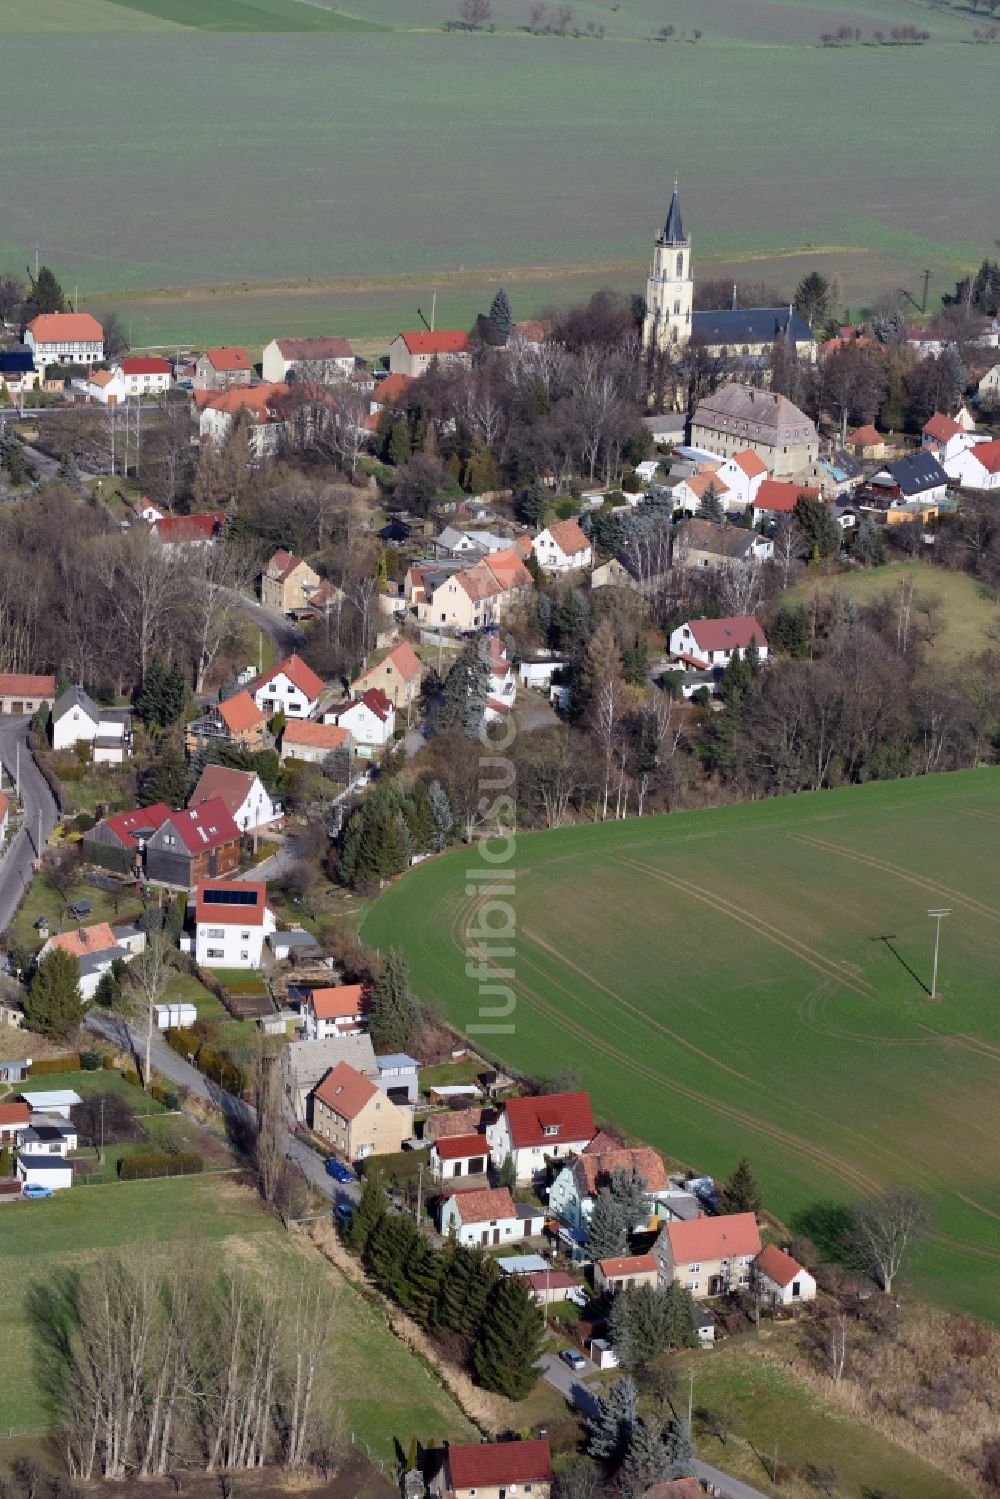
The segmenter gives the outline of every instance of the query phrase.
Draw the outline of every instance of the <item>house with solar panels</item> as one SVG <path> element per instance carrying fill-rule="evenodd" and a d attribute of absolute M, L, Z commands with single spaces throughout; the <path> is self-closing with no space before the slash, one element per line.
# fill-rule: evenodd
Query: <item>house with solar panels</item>
<path fill-rule="evenodd" d="M 200 882 L 193 895 L 195 936 L 194 951 L 196 962 L 206 968 L 254 969 L 261 967 L 264 942 L 276 929 L 276 916 L 267 901 L 266 885 L 232 879 L 213 879 Z"/>

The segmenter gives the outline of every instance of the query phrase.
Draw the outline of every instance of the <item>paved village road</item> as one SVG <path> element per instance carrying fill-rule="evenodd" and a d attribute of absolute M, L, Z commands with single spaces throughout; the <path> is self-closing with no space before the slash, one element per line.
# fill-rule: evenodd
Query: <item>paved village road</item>
<path fill-rule="evenodd" d="M 20 744 L 20 788 L 23 811 L 22 825 L 11 841 L 0 863 L 0 931 L 6 930 L 32 877 L 34 862 L 45 845 L 57 821 L 57 809 L 49 788 L 34 762 L 27 747 L 27 734 L 31 719 L 25 717 L 0 717 L 0 760 L 12 781 L 16 772 Z"/>
<path fill-rule="evenodd" d="M 241 612 L 273 640 L 282 659 L 296 650 L 304 643 L 305 635 L 299 626 L 279 612 L 264 607 L 250 595 L 241 592 L 234 595 L 240 606 Z"/>

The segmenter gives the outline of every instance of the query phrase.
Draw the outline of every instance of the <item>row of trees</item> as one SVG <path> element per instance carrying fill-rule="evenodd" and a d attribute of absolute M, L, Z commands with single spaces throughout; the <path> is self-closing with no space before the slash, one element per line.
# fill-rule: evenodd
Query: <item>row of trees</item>
<path fill-rule="evenodd" d="M 677 1417 L 665 1424 L 638 1413 L 638 1391 L 632 1378 L 626 1377 L 616 1381 L 605 1396 L 598 1397 L 596 1412 L 588 1419 L 589 1435 L 588 1452 L 599 1461 L 609 1482 L 614 1481 L 623 1499 L 639 1499 L 655 1484 L 695 1474 L 695 1455 L 687 1422 Z"/>
<path fill-rule="evenodd" d="M 514 1400 L 524 1399 L 537 1381 L 536 1363 L 541 1353 L 543 1325 L 541 1316 L 522 1277 L 502 1275 L 493 1257 L 450 1240 L 439 1250 L 433 1247 L 410 1217 L 391 1212 L 377 1177 L 369 1176 L 345 1237 L 350 1248 L 360 1255 L 375 1285 L 405 1309 L 419 1325 L 449 1346 L 452 1355 L 468 1366 L 482 1386 Z"/>

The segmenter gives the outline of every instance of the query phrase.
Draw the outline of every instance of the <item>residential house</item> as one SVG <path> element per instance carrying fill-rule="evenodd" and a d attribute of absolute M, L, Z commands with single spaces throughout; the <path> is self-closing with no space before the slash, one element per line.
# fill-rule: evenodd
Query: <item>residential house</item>
<path fill-rule="evenodd" d="M 845 446 L 858 461 L 881 461 L 885 456 L 886 448 L 885 439 L 871 422 L 859 427 L 847 436 Z"/>
<path fill-rule="evenodd" d="M 538 533 L 532 541 L 532 551 L 543 572 L 557 575 L 581 570 L 590 567 L 592 562 L 592 552 L 591 543 L 575 519 L 555 522 Z"/>
<path fill-rule="evenodd" d="M 547 1269 L 523 1272 L 525 1281 L 535 1302 L 544 1307 L 566 1300 L 570 1293 L 579 1289 L 579 1283 L 564 1271 Z"/>
<path fill-rule="evenodd" d="M 17 1144 L 20 1137 L 29 1126 L 30 1120 L 30 1110 L 28 1104 L 22 1100 L 7 1102 L 0 1102 L 0 1147 Z"/>
<path fill-rule="evenodd" d="M 85 313 L 48 313 L 38 315 L 28 323 L 25 333 L 25 343 L 31 351 L 36 368 L 44 373 L 50 365 L 92 366 L 102 363 L 104 355 L 104 332 L 102 326 L 92 315 Z"/>
<path fill-rule="evenodd" d="M 660 1232 L 652 1251 L 658 1265 L 660 1284 L 681 1283 L 697 1300 L 748 1287 L 750 1282 L 752 1263 L 762 1248 L 755 1216 L 751 1211 L 668 1223 Z"/>
<path fill-rule="evenodd" d="M 379 1086 L 393 1102 L 416 1105 L 419 1099 L 419 1061 L 405 1053 L 389 1053 L 377 1057 Z"/>
<path fill-rule="evenodd" d="M 250 386 L 253 376 L 253 368 L 245 349 L 238 347 L 221 347 L 207 349 L 200 355 L 195 364 L 193 386 L 196 391 L 223 391 L 234 386 Z"/>
<path fill-rule="evenodd" d="M 280 755 L 281 764 L 290 759 L 322 765 L 334 755 L 343 765 L 343 779 L 347 778 L 352 745 L 350 733 L 345 727 L 306 720 L 290 720 L 282 733 Z"/>
<path fill-rule="evenodd" d="M 392 739 L 395 728 L 395 709 L 391 701 L 380 688 L 370 687 L 360 696 L 346 704 L 340 704 L 324 713 L 323 722 L 336 724 L 348 730 L 357 754 L 362 759 L 374 758 Z"/>
<path fill-rule="evenodd" d="M 102 977 L 111 970 L 112 965 L 118 958 L 127 964 L 145 948 L 145 935 L 133 932 L 130 941 L 127 928 L 120 929 L 126 941 L 120 941 L 118 934 L 108 923 L 104 922 L 57 934 L 48 938 L 38 954 L 39 962 L 55 949 L 66 952 L 77 960 L 79 972 L 79 986 L 81 997 L 88 1002 L 94 998 Z"/>
<path fill-rule="evenodd" d="M 942 466 L 950 479 L 960 487 L 981 490 L 1000 490 L 1000 440 L 979 442 L 950 459 L 945 459 Z"/>
<path fill-rule="evenodd" d="M 212 708 L 200 718 L 188 723 L 186 727 L 186 747 L 190 754 L 198 748 L 213 743 L 225 743 L 250 753 L 255 753 L 268 746 L 269 738 L 266 731 L 267 716 L 246 690 L 237 693 Z"/>
<path fill-rule="evenodd" d="M 260 592 L 262 605 L 285 615 L 291 615 L 305 611 L 320 585 L 321 580 L 313 568 L 303 559 L 279 548 L 269 560 L 261 576 Z"/>
<path fill-rule="evenodd" d="M 140 873 L 143 868 L 147 841 L 171 814 L 171 810 L 164 802 L 109 815 L 85 834 L 83 844 L 86 857 L 94 864 L 124 873 Z"/>
<path fill-rule="evenodd" d="M 206 765 L 188 800 L 188 806 L 192 808 L 200 806 L 217 798 L 221 799 L 240 831 L 246 833 L 276 824 L 282 820 L 281 804 L 273 799 L 256 773 L 217 765 Z"/>
<path fill-rule="evenodd" d="M 362 1160 L 372 1155 L 389 1154 L 400 1151 L 403 1140 L 412 1136 L 413 1112 L 411 1106 L 395 1104 L 372 1079 L 345 1062 L 340 1062 L 322 1080 L 313 1093 L 313 1130 L 349 1161 Z"/>
<path fill-rule="evenodd" d="M 29 1127 L 20 1135 L 19 1148 L 26 1154 L 65 1158 L 69 1152 L 78 1149 L 78 1131 L 76 1126 L 59 1116 L 49 1116 L 38 1113 L 31 1113 Z"/>
<path fill-rule="evenodd" d="M 512 1499 L 516 1496 L 530 1495 L 532 1499 L 549 1499 L 554 1478 L 548 1438 L 449 1445 L 443 1451 L 441 1466 L 430 1482 L 430 1492 L 434 1499 Z"/>
<path fill-rule="evenodd" d="M 460 1244 L 470 1247 L 496 1246 L 541 1234 L 544 1224 L 544 1213 L 537 1207 L 515 1204 L 509 1189 L 484 1187 L 452 1191 L 440 1201 L 437 1224 L 441 1235 L 446 1238 L 453 1236 Z"/>
<path fill-rule="evenodd" d="M 440 330 L 435 332 L 423 331 L 406 331 L 399 334 L 389 345 L 389 363 L 390 375 L 400 375 L 410 379 L 422 376 L 435 361 L 443 365 L 456 364 L 467 366 L 471 363 L 471 346 L 466 330 Z"/>
<path fill-rule="evenodd" d="M 594 1263 L 594 1287 L 597 1292 L 613 1295 L 619 1292 L 649 1285 L 655 1286 L 659 1280 L 657 1262 L 652 1254 L 641 1254 L 607 1258 Z"/>
<path fill-rule="evenodd" d="M 288 719 L 308 719 L 314 714 L 324 687 L 323 680 L 294 652 L 252 683 L 250 691 L 258 707 L 269 717 L 281 713 Z"/>
<path fill-rule="evenodd" d="M 0 392 L 5 388 L 9 396 L 18 398 L 38 387 L 41 377 L 35 367 L 31 349 L 25 344 L 0 349 Z"/>
<path fill-rule="evenodd" d="M 73 749 L 79 742 L 92 746 L 92 756 L 95 763 L 123 764 L 131 753 L 132 738 L 131 715 L 128 710 L 101 710 L 81 687 L 71 685 L 53 705 L 50 726 L 54 750 Z"/>
<path fill-rule="evenodd" d="M 949 481 L 947 472 L 932 452 L 921 451 L 890 462 L 868 482 L 864 490 L 865 497 L 874 499 L 876 505 L 884 502 L 886 509 L 917 500 L 925 505 L 935 506 L 946 497 Z"/>
<path fill-rule="evenodd" d="M 417 615 L 420 622 L 465 632 L 481 629 L 503 620 L 525 589 L 531 586 L 531 576 L 515 548 L 509 548 L 486 556 L 472 566 L 442 577 L 429 592 L 433 578 L 426 578 L 425 600 L 417 605 Z"/>
<path fill-rule="evenodd" d="M 673 536 L 673 563 L 675 567 L 724 571 L 740 564 L 761 564 L 773 556 L 773 541 L 757 532 L 732 525 L 724 526 L 705 519 L 684 519 L 676 526 Z"/>
<path fill-rule="evenodd" d="M 943 413 L 935 411 L 921 429 L 921 447 L 937 450 L 964 432 L 963 424 Z"/>
<path fill-rule="evenodd" d="M 397 711 L 411 708 L 419 698 L 422 672 L 422 663 L 411 645 L 406 641 L 400 641 L 389 650 L 386 655 L 371 665 L 352 682 L 350 689 L 353 695 L 360 696 L 371 687 L 378 687 L 392 703 Z"/>
<path fill-rule="evenodd" d="M 844 449 L 819 457 L 794 476 L 794 482 L 801 490 L 818 488 L 821 498 L 828 502 L 844 503 L 864 481 L 864 470 L 860 462 Z"/>
<path fill-rule="evenodd" d="M 42 706 L 53 707 L 55 702 L 56 680 L 54 675 L 15 673 L 0 673 L 0 715 L 32 715 Z"/>
<path fill-rule="evenodd" d="M 356 361 L 352 347 L 346 338 L 338 336 L 275 338 L 263 348 L 262 375 L 266 382 L 284 382 L 291 376 L 325 385 L 346 381 L 354 373 Z"/>
<path fill-rule="evenodd" d="M 752 641 L 756 645 L 760 661 L 767 660 L 768 643 L 762 627 L 754 617 L 749 615 L 718 619 L 701 619 L 688 621 L 673 631 L 670 637 L 670 652 L 672 656 L 690 658 L 703 669 L 726 667 L 734 656 L 746 655 Z"/>
<path fill-rule="evenodd" d="M 161 517 L 150 524 L 150 535 L 164 547 L 189 547 L 201 549 L 211 547 L 224 532 L 226 519 L 223 511 Z"/>
<path fill-rule="evenodd" d="M 67 1121 L 71 1119 L 73 1108 L 79 1106 L 83 1101 L 79 1094 L 70 1089 L 46 1089 L 44 1090 L 22 1090 L 20 1096 L 28 1105 L 31 1112 L 60 1118 Z"/>
<path fill-rule="evenodd" d="M 204 968 L 253 969 L 261 968 L 264 941 L 277 929 L 275 915 L 268 903 L 265 883 L 214 878 L 199 881 L 188 908 L 193 908 L 195 934 L 194 960 Z"/>
<path fill-rule="evenodd" d="M 819 501 L 822 497 L 819 487 L 767 478 L 760 485 L 753 503 L 752 519 L 755 526 L 762 520 L 774 521 L 782 517 L 789 517 L 793 515 L 800 497 Z"/>
<path fill-rule="evenodd" d="M 743 510 L 752 505 L 761 482 L 769 476 L 766 462 L 751 448 L 745 448 L 738 451 L 721 463 L 716 471 L 717 480 L 725 489 L 723 508 L 728 511 Z"/>
<path fill-rule="evenodd" d="M 492 634 L 487 639 L 486 645 L 490 672 L 484 717 L 487 724 L 510 712 L 516 699 L 517 681 L 507 655 L 506 646 L 497 634 Z"/>
<path fill-rule="evenodd" d="M 340 609 L 345 597 L 343 590 L 329 580 L 322 580 L 311 595 L 308 602 L 308 610 L 312 617 L 321 619 L 328 624 L 331 613 Z"/>
<path fill-rule="evenodd" d="M 425 1119 L 423 1137 L 426 1142 L 457 1136 L 479 1134 L 485 1129 L 486 1121 L 483 1107 L 476 1107 L 453 1109 L 443 1113 L 432 1113 Z"/>
<path fill-rule="evenodd" d="M 114 368 L 124 383 L 126 397 L 137 399 L 160 396 L 170 389 L 173 381 L 172 367 L 167 359 L 156 356 L 128 356 L 118 361 Z"/>
<path fill-rule="evenodd" d="M 720 464 L 700 464 L 697 472 L 682 478 L 672 488 L 673 507 L 686 515 L 694 516 L 713 495 L 725 513 L 737 507 L 731 503 L 732 499 L 727 485 L 719 476 Z"/>
<path fill-rule="evenodd" d="M 571 1231 L 577 1234 L 584 1232 L 589 1224 L 597 1197 L 602 1188 L 610 1186 L 614 1171 L 637 1172 L 646 1184 L 646 1218 L 629 1225 L 630 1230 L 649 1227 L 651 1219 L 657 1219 L 657 1199 L 670 1193 L 670 1185 L 663 1162 L 655 1150 L 647 1146 L 627 1148 L 607 1137 L 599 1137 L 599 1142 L 592 1142 L 572 1163 L 563 1167 L 554 1180 L 548 1195 L 548 1206 Z"/>
<path fill-rule="evenodd" d="M 986 405 L 992 405 L 1000 401 L 1000 362 L 992 366 L 980 380 L 977 387 L 979 397 Z M 2 378 L 2 365 L 0 365 L 0 378 Z"/>
<path fill-rule="evenodd" d="M 815 1278 L 792 1257 L 773 1244 L 768 1244 L 753 1262 L 760 1290 L 774 1305 L 791 1306 L 816 1299 L 817 1288 Z"/>
<path fill-rule="evenodd" d="M 361 984 L 316 988 L 310 990 L 303 1007 L 305 1039 L 313 1041 L 330 1039 L 345 1035 L 359 1035 L 367 1029 L 367 989 Z"/>
<path fill-rule="evenodd" d="M 564 1161 L 567 1156 L 581 1153 L 597 1133 L 589 1097 L 586 1092 L 566 1092 L 534 1097 L 507 1099 L 496 1122 L 486 1127 L 493 1165 L 500 1170 L 509 1155 L 513 1162 L 516 1182 L 520 1184 L 544 1179 L 550 1161 Z"/>
<path fill-rule="evenodd" d="M 199 436 L 203 440 L 221 447 L 229 436 L 235 417 L 241 413 L 245 414 L 249 447 L 252 458 L 259 461 L 278 452 L 285 437 L 288 385 L 268 383 L 246 388 L 230 388 L 217 393 L 197 392 L 195 398 L 195 405 L 199 415 Z"/>
<path fill-rule="evenodd" d="M 201 881 L 232 873 L 240 865 L 241 833 L 220 797 L 194 808 L 170 813 L 145 840 L 145 872 L 148 880 L 188 890 L 194 889 Z"/>
<path fill-rule="evenodd" d="M 430 1176 L 437 1181 L 446 1181 L 473 1175 L 485 1175 L 489 1164 L 489 1146 L 485 1134 L 477 1134 L 447 1136 L 435 1140 L 431 1145 L 428 1162 Z"/>
<path fill-rule="evenodd" d="M 355 1070 L 377 1083 L 379 1078 L 379 1070 L 370 1035 L 366 1034 L 341 1036 L 323 1041 L 294 1041 L 287 1044 L 280 1053 L 285 1093 L 295 1118 L 308 1123 L 312 1117 L 312 1094 L 323 1078 L 341 1062 L 347 1062 Z"/>
<path fill-rule="evenodd" d="M 106 369 L 96 369 L 91 372 L 86 380 L 80 383 L 85 391 L 89 400 L 110 407 L 117 406 L 125 401 L 127 392 L 125 383 L 122 377 L 114 371 Z"/>
<path fill-rule="evenodd" d="M 812 421 L 785 396 L 731 382 L 700 401 L 692 419 L 690 443 L 725 459 L 747 449 L 754 451 L 776 479 L 787 478 L 818 457 L 818 434 Z"/>

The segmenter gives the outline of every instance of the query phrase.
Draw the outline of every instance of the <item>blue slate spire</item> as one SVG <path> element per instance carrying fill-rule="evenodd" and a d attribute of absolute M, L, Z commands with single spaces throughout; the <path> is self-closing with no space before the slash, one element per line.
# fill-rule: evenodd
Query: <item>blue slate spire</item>
<path fill-rule="evenodd" d="M 677 180 L 675 179 L 673 191 L 663 233 L 663 241 L 668 244 L 677 244 L 686 242 L 682 223 Z"/>

